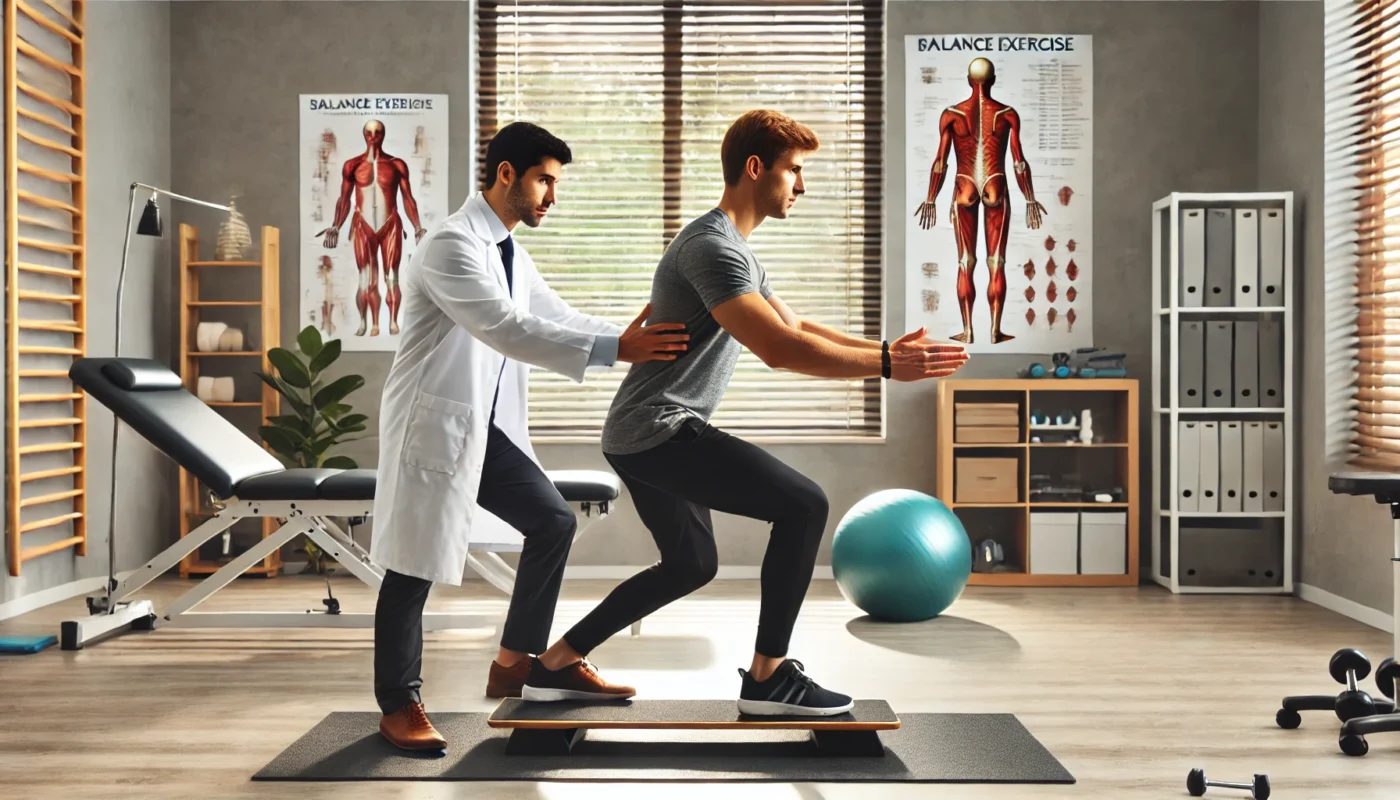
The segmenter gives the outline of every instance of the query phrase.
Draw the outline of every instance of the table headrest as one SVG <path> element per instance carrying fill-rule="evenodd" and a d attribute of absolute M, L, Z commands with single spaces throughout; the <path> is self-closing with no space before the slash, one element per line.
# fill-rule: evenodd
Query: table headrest
<path fill-rule="evenodd" d="M 116 386 L 125 391 L 164 391 L 180 389 L 183 385 L 181 377 L 159 362 L 148 359 L 133 359 L 127 358 L 102 365 L 102 374 Z"/>

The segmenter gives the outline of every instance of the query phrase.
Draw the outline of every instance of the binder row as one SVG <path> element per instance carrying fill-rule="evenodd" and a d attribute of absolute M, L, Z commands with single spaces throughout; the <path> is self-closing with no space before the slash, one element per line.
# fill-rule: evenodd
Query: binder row
<path fill-rule="evenodd" d="M 1284 510 L 1284 432 L 1282 423 L 1274 421 L 1180 421 L 1179 425 L 1178 510 L 1188 512 L 1263 512 Z"/>
<path fill-rule="evenodd" d="M 1182 210 L 1180 247 L 1181 257 L 1181 290 L 1179 304 L 1183 307 L 1252 307 L 1285 305 L 1283 280 L 1284 242 L 1284 211 L 1272 208 L 1198 208 Z"/>
<path fill-rule="evenodd" d="M 1179 406 L 1185 408 L 1283 407 L 1283 326 L 1280 318 L 1236 321 L 1182 320 L 1179 337 L 1180 355 Z"/>

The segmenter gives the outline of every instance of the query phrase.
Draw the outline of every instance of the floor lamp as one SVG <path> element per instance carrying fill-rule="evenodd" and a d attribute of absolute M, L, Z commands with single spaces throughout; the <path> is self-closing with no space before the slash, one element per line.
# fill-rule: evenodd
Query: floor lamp
<path fill-rule="evenodd" d="M 196 199 L 134 181 L 130 187 L 128 213 L 116 297 L 116 316 L 113 357 L 119 359 L 122 327 L 124 284 L 127 266 L 132 228 L 131 224 L 138 188 L 151 192 L 136 229 L 137 235 L 163 237 L 163 226 L 156 195 L 163 195 L 179 200 L 227 212 L 231 211 L 231 207 Z M 117 446 L 121 422 L 114 417 L 113 424 L 110 472 L 109 523 L 108 541 L 109 571 L 105 596 L 100 600 L 88 597 L 89 613 L 117 614 L 118 610 L 112 599 L 118 585 L 115 576 L 115 501 L 117 494 Z"/>

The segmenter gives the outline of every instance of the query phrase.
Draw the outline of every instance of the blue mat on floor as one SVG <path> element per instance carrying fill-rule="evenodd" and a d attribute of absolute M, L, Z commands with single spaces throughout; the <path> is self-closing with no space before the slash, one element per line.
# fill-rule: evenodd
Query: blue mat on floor
<path fill-rule="evenodd" d="M 57 637 L 52 635 L 47 636 L 0 636 L 0 654 L 29 654 L 36 653 L 58 642 Z"/>

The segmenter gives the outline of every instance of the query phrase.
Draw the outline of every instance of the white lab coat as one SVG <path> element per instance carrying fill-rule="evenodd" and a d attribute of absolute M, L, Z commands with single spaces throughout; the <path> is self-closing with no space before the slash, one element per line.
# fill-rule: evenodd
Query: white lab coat
<path fill-rule="evenodd" d="M 380 567 L 431 581 L 460 585 L 470 543 L 480 537 L 499 541 L 499 532 L 474 535 L 474 529 L 505 524 L 476 505 L 491 409 L 501 374 L 495 422 L 521 450 L 538 461 L 529 441 L 526 409 L 529 365 L 551 370 L 581 382 L 599 334 L 620 335 L 621 327 L 574 310 L 544 282 L 524 247 L 514 242 L 513 291 L 509 293 L 497 244 L 509 233 L 480 193 L 424 235 L 402 272 L 401 342 L 386 380 L 379 419 L 380 441 L 371 558 Z M 502 361 L 510 359 L 502 376 Z"/>

